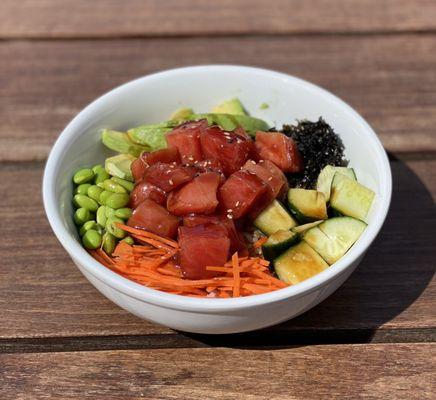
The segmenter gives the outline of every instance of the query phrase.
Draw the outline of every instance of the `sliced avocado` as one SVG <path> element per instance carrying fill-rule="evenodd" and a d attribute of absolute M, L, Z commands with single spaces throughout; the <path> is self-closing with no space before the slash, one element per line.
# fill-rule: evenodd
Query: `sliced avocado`
<path fill-rule="evenodd" d="M 140 155 L 141 152 L 145 150 L 149 150 L 149 148 L 132 142 L 127 134 L 122 132 L 106 129 L 102 130 L 102 141 L 104 145 L 110 149 L 120 153 L 129 154 L 136 157 Z"/>
<path fill-rule="evenodd" d="M 220 114 L 241 115 L 248 115 L 239 99 L 237 98 L 233 98 L 225 101 L 216 106 L 212 109 L 212 113 Z"/>
<path fill-rule="evenodd" d="M 183 121 L 185 120 L 194 113 L 193 109 L 189 108 L 180 108 L 171 114 L 170 119 L 170 121 Z"/>
<path fill-rule="evenodd" d="M 165 138 L 165 134 L 171 130 L 175 126 L 179 123 L 175 121 L 168 121 L 163 123 L 157 124 L 148 125 L 144 125 L 131 129 L 127 132 L 130 139 L 135 143 L 148 147 L 148 151 L 153 151 L 168 147 Z"/>
<path fill-rule="evenodd" d="M 210 125 L 214 124 L 218 125 L 223 129 L 228 131 L 232 131 L 238 127 L 242 127 L 247 133 L 254 137 L 257 131 L 267 131 L 269 128 L 268 124 L 263 120 L 245 115 L 217 114 L 210 113 L 208 114 L 194 114 L 188 119 L 191 120 L 207 119 Z"/>
<path fill-rule="evenodd" d="M 133 181 L 133 178 L 131 170 L 131 164 L 136 158 L 129 154 L 121 154 L 105 159 L 105 170 L 111 175 L 119 178 L 128 180 Z"/>

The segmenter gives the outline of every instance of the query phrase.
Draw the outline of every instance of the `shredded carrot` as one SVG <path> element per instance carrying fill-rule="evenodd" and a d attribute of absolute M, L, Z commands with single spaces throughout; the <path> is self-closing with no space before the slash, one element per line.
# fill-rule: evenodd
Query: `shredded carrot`
<path fill-rule="evenodd" d="M 119 242 L 111 256 L 107 255 L 102 249 L 90 250 L 89 253 L 106 267 L 127 278 L 145 286 L 170 293 L 194 297 L 209 297 L 224 298 L 245 296 L 266 293 L 288 286 L 288 285 L 273 276 L 269 271 L 269 262 L 259 257 L 239 257 L 237 253 L 233 254 L 230 260 L 221 266 L 208 266 L 205 270 L 219 272 L 220 276 L 208 279 L 189 280 L 183 277 L 182 270 L 176 265 L 175 258 L 179 248 L 178 243 L 170 239 L 161 237 L 153 233 L 120 224 L 116 224 L 122 229 L 130 233 L 137 243 L 132 246 L 123 241 Z M 254 243 L 258 247 L 262 245 L 263 238 Z"/>
<path fill-rule="evenodd" d="M 268 239 L 267 237 L 262 237 L 258 239 L 253 245 L 254 248 L 258 248 L 262 246 Z"/>

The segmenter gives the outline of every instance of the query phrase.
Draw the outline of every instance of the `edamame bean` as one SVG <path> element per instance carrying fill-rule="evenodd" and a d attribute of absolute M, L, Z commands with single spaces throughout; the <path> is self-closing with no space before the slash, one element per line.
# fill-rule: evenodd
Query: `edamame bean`
<path fill-rule="evenodd" d="M 108 206 L 106 206 L 105 209 L 106 217 L 108 218 L 115 217 L 115 209 L 112 208 Z"/>
<path fill-rule="evenodd" d="M 115 193 L 126 193 L 127 191 L 125 188 L 114 181 L 110 179 L 108 179 L 103 182 L 102 181 L 101 187 L 106 190 Z"/>
<path fill-rule="evenodd" d="M 92 170 L 96 175 L 99 171 L 104 170 L 105 170 L 103 165 L 99 164 L 96 165 L 95 164 L 92 168 Z"/>
<path fill-rule="evenodd" d="M 120 241 L 124 242 L 128 243 L 126 244 L 133 245 L 134 243 L 134 241 L 132 237 L 128 236 L 125 237 L 125 238 Z"/>
<path fill-rule="evenodd" d="M 109 217 L 106 223 L 106 231 L 113 235 L 114 236 L 119 239 L 123 239 L 125 237 L 126 233 L 125 231 L 115 225 L 115 223 L 119 223 L 123 224 L 125 222 L 119 218 L 115 217 L 111 217 L 110 219 Z"/>
<path fill-rule="evenodd" d="M 106 214 L 106 207 L 104 206 L 100 206 L 97 211 L 96 214 L 96 219 L 98 224 L 104 227 L 106 224 L 107 219 Z"/>
<path fill-rule="evenodd" d="M 113 194 L 112 192 L 107 191 L 103 191 L 100 195 L 99 202 L 101 205 L 105 205 L 107 198 Z"/>
<path fill-rule="evenodd" d="M 132 214 L 132 210 L 129 208 L 121 208 L 116 210 L 115 211 L 115 217 L 122 218 L 120 219 L 127 220 Z"/>
<path fill-rule="evenodd" d="M 88 209 L 89 210 L 93 212 L 97 211 L 98 207 L 98 203 L 94 200 L 85 195 L 80 194 L 76 194 L 73 199 L 74 204 L 79 207 Z"/>
<path fill-rule="evenodd" d="M 98 202 L 99 202 L 100 196 L 103 191 L 103 189 L 102 189 L 96 185 L 90 185 L 90 186 L 88 189 L 86 194 L 92 199 Z"/>
<path fill-rule="evenodd" d="M 85 208 L 79 208 L 75 211 L 74 216 L 74 220 L 77 225 L 81 225 L 88 221 L 92 219 L 93 216 L 92 215 L 89 209 Z"/>
<path fill-rule="evenodd" d="M 94 220 L 90 220 L 90 221 L 85 222 L 82 227 L 81 227 L 79 232 L 80 236 L 83 236 L 88 230 L 93 229 L 98 230 L 98 225 Z"/>
<path fill-rule="evenodd" d="M 129 192 L 131 192 L 134 188 L 134 183 L 124 179 L 118 178 L 120 177 L 113 177 L 110 179 L 114 181 L 123 187 Z"/>
<path fill-rule="evenodd" d="M 91 230 L 86 231 L 83 237 L 82 238 L 82 242 L 84 246 L 88 249 L 96 249 L 100 247 L 102 242 L 102 237 L 100 233 L 93 229 L 89 229 Z"/>
<path fill-rule="evenodd" d="M 82 194 L 86 195 L 88 190 L 91 186 L 91 184 L 90 183 L 86 183 L 78 186 L 77 187 L 75 190 L 75 194 Z"/>
<path fill-rule="evenodd" d="M 116 246 L 116 239 L 113 235 L 108 232 L 106 232 L 103 234 L 102 241 L 102 246 L 104 251 L 108 254 L 112 254 Z"/>
<path fill-rule="evenodd" d="M 128 204 L 129 200 L 129 194 L 125 193 L 113 193 L 106 199 L 105 204 L 108 206 L 115 209 L 123 208 L 124 207 Z"/>
<path fill-rule="evenodd" d="M 84 168 L 79 170 L 74 174 L 73 178 L 73 182 L 79 185 L 85 183 L 89 182 L 93 179 L 95 174 L 92 170 L 93 169 L 86 168 Z"/>
<path fill-rule="evenodd" d="M 97 184 L 101 183 L 110 178 L 110 176 L 104 168 L 98 170 L 97 171 L 95 174 L 96 175 L 95 180 L 95 184 Z"/>

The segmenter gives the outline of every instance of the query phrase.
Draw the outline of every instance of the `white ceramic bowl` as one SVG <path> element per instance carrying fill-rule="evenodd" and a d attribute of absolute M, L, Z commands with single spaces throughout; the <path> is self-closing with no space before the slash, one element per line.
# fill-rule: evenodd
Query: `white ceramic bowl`
<path fill-rule="evenodd" d="M 60 135 L 51 152 L 46 165 L 43 183 L 44 206 L 50 223 L 58 239 L 87 279 L 105 296 L 121 307 L 137 316 L 178 330 L 202 333 L 230 333 L 247 331 L 269 326 L 292 318 L 314 307 L 337 289 L 355 269 L 381 228 L 389 207 L 391 195 L 391 173 L 387 155 L 373 130 L 352 108 L 330 93 L 310 83 L 285 74 L 251 67 L 213 65 L 182 68 L 157 73 L 132 81 L 113 90 L 94 101 L 76 116 Z M 102 162 L 108 154 L 100 141 L 99 130 L 106 127 L 123 130 L 137 125 L 165 120 L 171 112 L 182 106 L 192 107 L 198 112 L 207 112 L 214 105 L 233 96 L 239 97 L 251 114 L 264 119 L 273 124 L 292 123 L 299 119 L 316 119 L 321 115 L 342 138 L 350 164 L 355 168 L 359 181 L 373 189 L 378 195 L 369 217 L 369 226 L 349 252 L 339 261 L 321 273 L 299 284 L 267 294 L 231 299 L 199 299 L 168 294 L 144 287 L 120 276 L 106 268 L 95 260 L 82 248 L 72 220 L 72 172 L 81 167 Z M 263 110 L 258 106 L 266 102 L 270 107 Z"/>

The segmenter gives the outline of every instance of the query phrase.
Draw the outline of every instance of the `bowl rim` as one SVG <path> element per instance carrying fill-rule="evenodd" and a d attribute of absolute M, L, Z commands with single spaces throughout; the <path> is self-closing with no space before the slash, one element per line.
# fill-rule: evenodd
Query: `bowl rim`
<path fill-rule="evenodd" d="M 247 308 L 273 303 L 289 298 L 297 298 L 310 293 L 326 285 L 343 274 L 351 266 L 362 257 L 379 232 L 387 216 L 392 196 L 392 176 L 388 157 L 377 135 L 366 121 L 348 104 L 327 90 L 307 81 L 285 73 L 250 66 L 214 64 L 208 65 L 190 66 L 166 70 L 143 76 L 116 87 L 96 99 L 76 115 L 60 134 L 50 152 L 43 175 L 43 201 L 46 214 L 53 231 L 61 244 L 78 266 L 112 288 L 138 300 L 165 308 L 195 312 L 222 312 Z M 55 187 L 57 166 L 61 163 L 66 151 L 76 137 L 78 128 L 88 119 L 100 111 L 111 98 L 128 91 L 134 86 L 143 84 L 147 81 L 160 80 L 172 75 L 182 76 L 202 71 L 212 73 L 224 70 L 228 72 L 245 73 L 284 80 L 313 92 L 340 107 L 363 127 L 381 165 L 380 172 L 380 187 L 384 189 L 384 195 L 379 194 L 380 202 L 377 210 L 363 237 L 337 262 L 322 272 L 298 284 L 269 293 L 244 297 L 226 299 L 204 298 L 195 298 L 171 294 L 149 288 L 129 280 L 117 274 L 96 261 L 77 241 L 68 231 L 62 222 L 58 203 L 55 193 Z"/>

